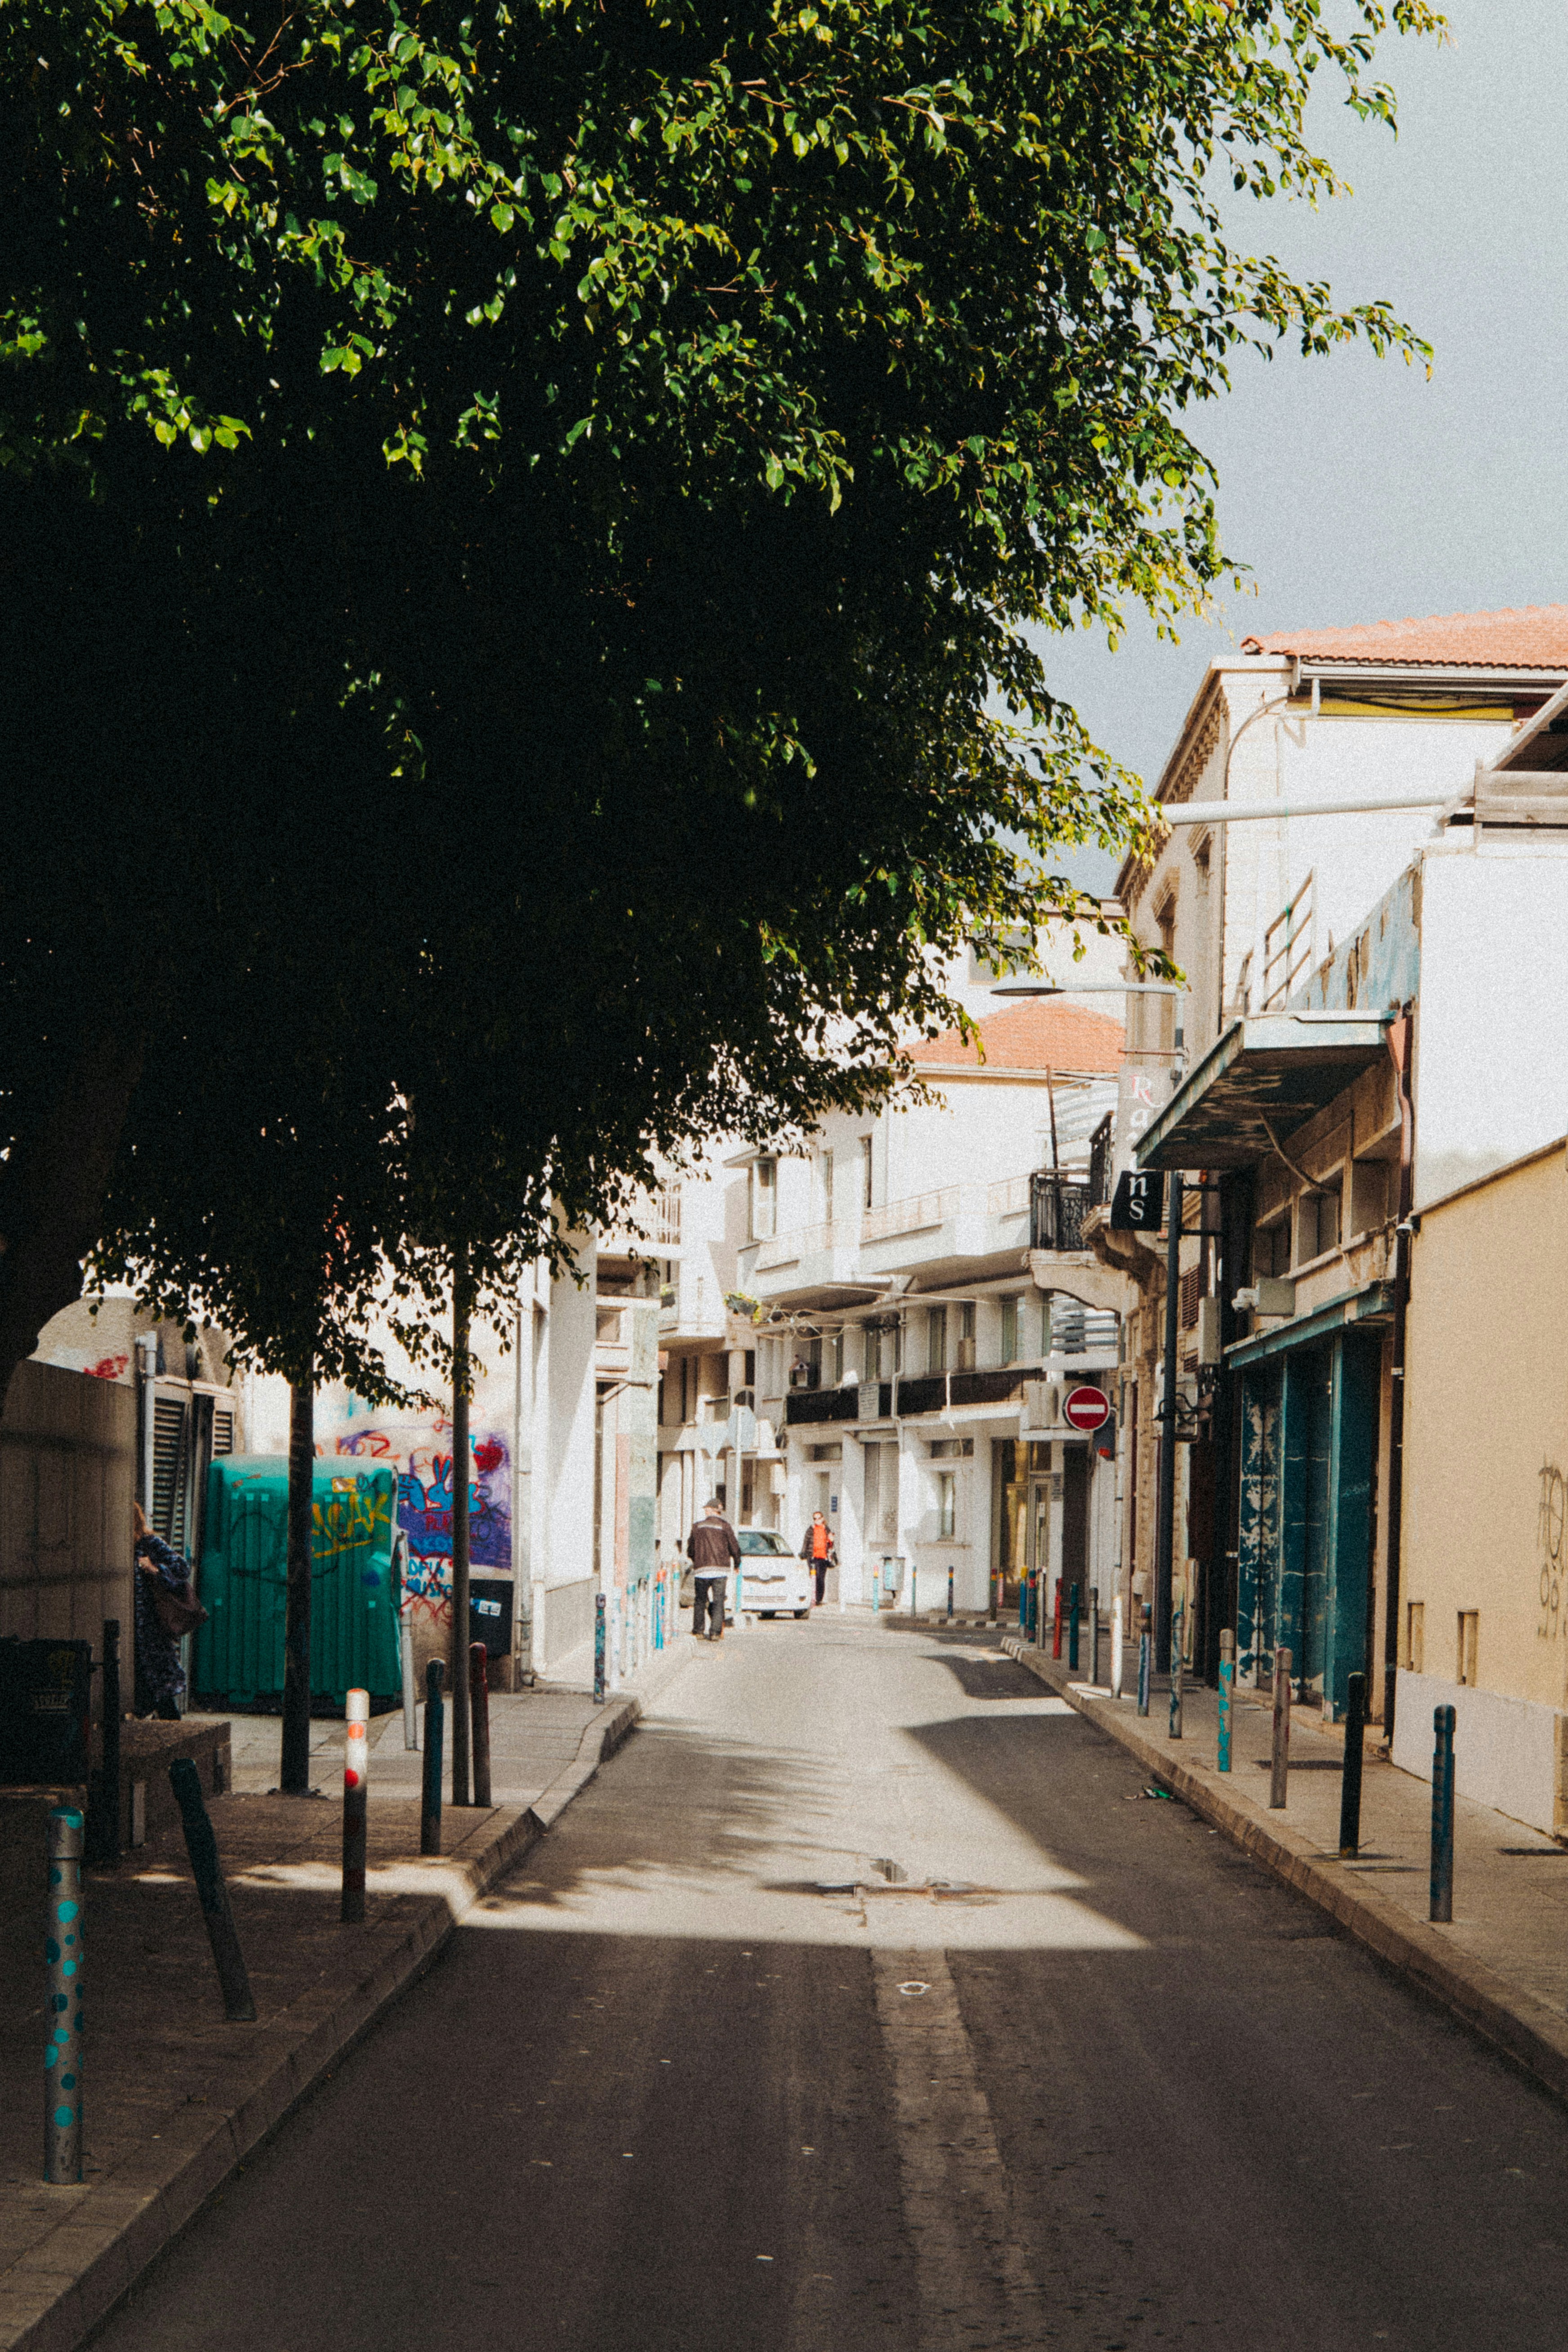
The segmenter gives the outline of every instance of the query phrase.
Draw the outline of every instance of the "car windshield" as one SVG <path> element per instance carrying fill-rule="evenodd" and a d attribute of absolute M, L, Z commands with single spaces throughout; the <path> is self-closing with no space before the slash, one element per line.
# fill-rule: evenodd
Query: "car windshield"
<path fill-rule="evenodd" d="M 775 1531 L 756 1529 L 741 1529 L 738 1538 L 742 1553 L 747 1555 L 788 1553 L 789 1547 Z"/>

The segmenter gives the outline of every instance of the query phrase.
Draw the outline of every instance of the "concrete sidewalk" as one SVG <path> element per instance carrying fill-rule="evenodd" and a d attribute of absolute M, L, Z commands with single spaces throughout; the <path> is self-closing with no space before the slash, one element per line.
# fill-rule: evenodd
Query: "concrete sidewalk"
<path fill-rule="evenodd" d="M 445 1809 L 443 1857 L 419 1858 L 419 1756 L 404 1751 L 401 1715 L 379 1719 L 372 1763 L 366 1922 L 350 1928 L 339 1922 L 342 1725 L 313 1726 L 321 1798 L 303 1801 L 262 1793 L 278 1780 L 279 1718 L 237 1718 L 236 1792 L 208 1801 L 259 2017 L 256 2024 L 226 2024 L 181 1832 L 163 1833 L 110 1871 L 89 1871 L 85 1893 L 86 2179 L 79 2188 L 42 2184 L 44 1997 L 41 1906 L 14 1903 L 0 1926 L 0 2352 L 72 2352 L 195 2212 L 430 1961 L 462 1917 L 529 1850 L 637 1723 L 644 1700 L 681 1669 L 692 1647 L 684 1634 L 637 1684 L 595 1707 L 590 1692 L 552 1689 L 491 1698 L 494 1803 L 489 1811 Z"/>
<path fill-rule="evenodd" d="M 1365 1746 L 1360 1846 L 1357 1860 L 1342 1862 L 1338 1853 L 1343 1752 L 1343 1726 L 1325 1727 L 1310 1709 L 1293 1710 L 1288 1805 L 1281 1812 L 1268 1808 L 1272 1704 L 1267 1693 L 1237 1692 L 1233 1720 L 1233 1769 L 1217 1771 L 1217 1695 L 1202 1686 L 1184 1692 L 1183 1738 L 1168 1738 L 1169 1678 L 1158 1678 L 1147 1718 L 1137 1716 L 1134 1696 L 1117 1701 L 1048 1656 L 1005 1634 L 1001 1647 L 1135 1756 L 1149 1772 L 1152 1787 L 1167 1790 L 1321 1907 L 1415 1985 L 1485 2036 L 1557 2096 L 1568 2101 L 1568 1848 L 1470 1800 L 1457 1799 L 1452 1924 L 1428 1922 L 1431 1785 L 1396 1768 L 1380 1751 L 1374 1727 Z"/>

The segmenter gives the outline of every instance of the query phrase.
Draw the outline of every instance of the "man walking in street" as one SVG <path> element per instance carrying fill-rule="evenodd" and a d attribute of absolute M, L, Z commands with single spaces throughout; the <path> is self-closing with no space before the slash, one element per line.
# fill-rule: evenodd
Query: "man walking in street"
<path fill-rule="evenodd" d="M 706 1618 L 709 1627 L 705 1639 L 722 1641 L 725 1617 L 725 1590 L 731 1565 L 740 1561 L 742 1555 L 735 1531 L 723 1515 L 721 1504 L 715 1499 L 705 1504 L 703 1517 L 691 1528 L 687 1547 L 694 1570 L 693 1634 L 703 1637 Z"/>
<path fill-rule="evenodd" d="M 801 1547 L 799 1556 L 810 1564 L 815 1573 L 815 1598 L 816 1605 L 822 1605 L 825 1596 L 826 1577 L 828 1567 L 836 1562 L 836 1549 L 832 1533 L 822 1512 L 818 1510 L 815 1513 Z"/>

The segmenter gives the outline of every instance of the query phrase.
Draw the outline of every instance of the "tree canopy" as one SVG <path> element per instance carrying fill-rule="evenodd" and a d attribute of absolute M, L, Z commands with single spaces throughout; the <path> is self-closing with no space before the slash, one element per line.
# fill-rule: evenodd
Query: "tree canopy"
<path fill-rule="evenodd" d="M 1424 350 L 1381 303 L 1349 309 L 1226 237 L 1218 191 L 1320 195 L 1335 184 L 1305 136 L 1306 97 L 1326 71 L 1361 113 L 1394 118 L 1371 61 L 1378 33 L 1435 26 L 1425 0 L 1346 0 L 1334 32 L 1316 0 L 849 0 L 735 7 L 687 0 L 262 0 L 242 14 L 193 0 L 15 0 L 0 16 L 0 718 L 24 786 L 0 889 L 1 1083 L 9 1150 L 0 1175 L 0 1359 L 7 1373 L 93 1244 L 208 1306 L 281 1370 L 325 1298 L 327 1367 L 353 1370 L 355 1321 L 389 1256 L 410 1282 L 459 1234 L 474 1241 L 481 1297 L 550 1231 L 551 1202 L 589 1223 L 649 1163 L 717 1127 L 785 1133 L 885 1089 L 901 1034 L 950 1021 L 931 957 L 976 929 L 1001 938 L 1075 900 L 1059 852 L 1084 837 L 1125 848 L 1146 823 L 1134 782 L 1086 740 L 1027 632 L 1115 622 L 1131 602 L 1171 623 L 1226 570 L 1193 417 L 1242 344 Z"/>

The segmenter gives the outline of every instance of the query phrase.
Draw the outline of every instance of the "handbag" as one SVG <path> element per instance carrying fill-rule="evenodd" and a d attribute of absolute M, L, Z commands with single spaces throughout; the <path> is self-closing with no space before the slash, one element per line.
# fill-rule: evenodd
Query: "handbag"
<path fill-rule="evenodd" d="M 160 1580 L 153 1597 L 155 1614 L 164 1632 L 176 1640 L 194 1633 L 209 1620 L 210 1613 L 195 1596 L 193 1584 L 189 1580 L 177 1591 Z"/>

